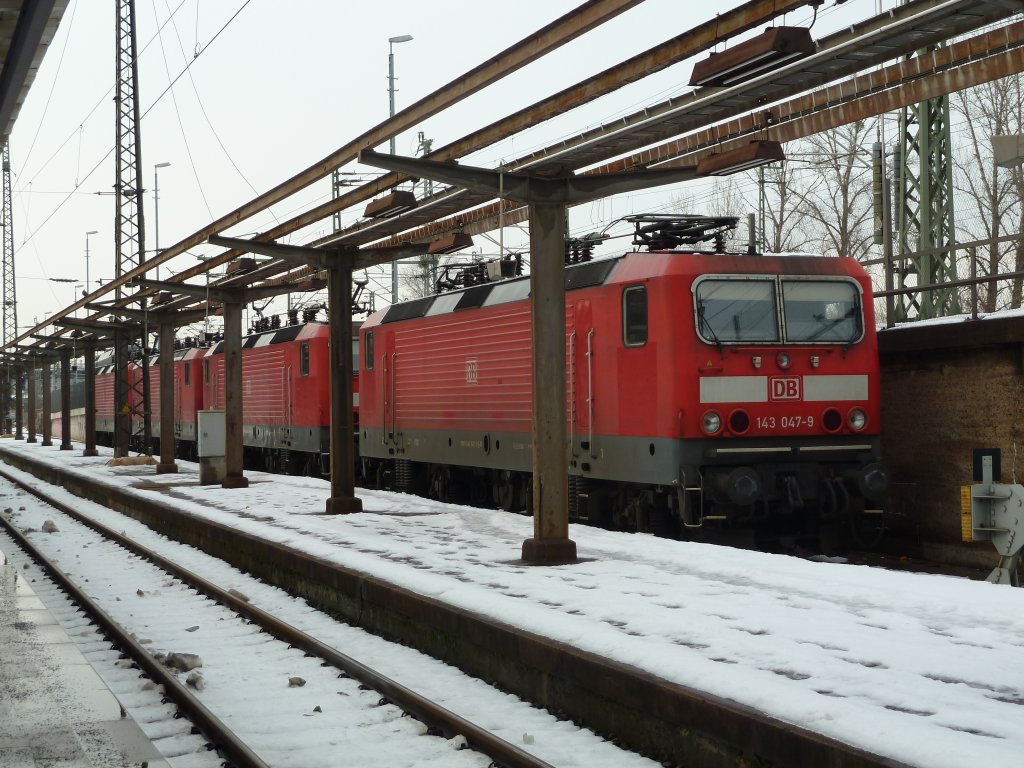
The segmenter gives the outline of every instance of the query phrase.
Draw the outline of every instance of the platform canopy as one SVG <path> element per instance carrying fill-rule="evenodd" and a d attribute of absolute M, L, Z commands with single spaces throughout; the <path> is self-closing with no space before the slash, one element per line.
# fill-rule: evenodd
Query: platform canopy
<path fill-rule="evenodd" d="M 43 58 L 53 39 L 59 23 L 68 4 L 68 0 L 0 0 L 0 97 L 0 149 L 5 144 Z"/>

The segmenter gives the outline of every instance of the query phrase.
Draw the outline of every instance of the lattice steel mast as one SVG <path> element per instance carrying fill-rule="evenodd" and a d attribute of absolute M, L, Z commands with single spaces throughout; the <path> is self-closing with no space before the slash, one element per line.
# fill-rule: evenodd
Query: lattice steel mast
<path fill-rule="evenodd" d="M 17 336 L 17 321 L 12 204 L 11 181 L 11 171 L 8 139 L 4 145 L 2 158 L 3 194 L 2 224 L 3 230 L 3 263 L 2 272 L 3 294 L 2 335 L 4 346 L 12 343 Z M 10 431 L 9 419 L 12 373 L 8 363 L 4 374 L 3 391 L 3 426 L 5 433 Z"/>
<path fill-rule="evenodd" d="M 941 96 L 903 109 L 900 122 L 900 147 L 896 158 L 897 198 L 897 254 L 902 257 L 918 251 L 941 248 L 940 252 L 907 260 L 897 260 L 893 266 L 896 288 L 956 281 L 955 238 L 949 105 L 948 96 Z M 896 323 L 917 317 L 921 319 L 960 313 L 959 301 L 955 288 L 922 293 L 897 295 L 894 302 Z M 916 159 L 917 169 L 911 164 Z"/>
<path fill-rule="evenodd" d="M 135 5 L 134 0 L 115 0 L 117 7 L 117 75 L 116 104 L 117 168 L 115 182 L 116 211 L 115 216 L 115 277 L 119 278 L 139 266 L 145 259 L 141 142 L 140 133 Z M 115 456 L 126 456 L 131 438 L 133 415 L 141 415 L 143 450 L 150 452 L 151 434 L 147 359 L 145 354 L 147 335 L 144 328 L 142 339 L 142 381 L 140 386 L 131 379 L 128 366 L 130 339 L 123 331 L 115 335 L 115 401 L 117 412 L 115 419 Z M 115 299 L 122 298 L 122 288 L 115 289 Z M 145 310 L 145 299 L 139 303 Z"/>

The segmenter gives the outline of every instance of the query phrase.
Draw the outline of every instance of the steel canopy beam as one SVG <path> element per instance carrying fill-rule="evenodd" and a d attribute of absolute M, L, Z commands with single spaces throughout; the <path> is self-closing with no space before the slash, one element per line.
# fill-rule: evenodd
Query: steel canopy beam
<path fill-rule="evenodd" d="M 415 125 L 430 115 L 442 110 L 472 93 L 463 91 L 472 75 L 490 79 L 480 84 L 478 89 L 490 84 L 527 62 L 520 63 L 511 55 L 519 48 L 530 48 L 530 61 L 579 35 L 621 13 L 636 2 L 607 8 L 591 1 L 496 56 L 488 62 L 405 110 L 299 175 L 170 248 L 166 249 L 144 264 L 147 271 L 199 244 L 208 236 L 246 219 L 353 159 L 359 144 L 375 146 L 387 140 L 391 127 L 394 134 Z M 752 0 L 622 63 L 435 152 L 432 157 L 446 159 L 490 145 L 521 130 L 555 116 L 711 47 L 730 36 L 752 29 L 794 9 L 810 4 L 812 0 Z M 266 234 L 271 238 L 283 236 L 365 200 L 400 180 L 389 176 L 283 223 Z M 180 273 L 180 279 L 186 280 L 230 260 L 234 254 L 225 254 Z M 376 259 L 358 258 L 354 267 L 362 268 L 403 256 Z M 106 288 L 85 297 L 87 301 L 99 298 L 114 286 L 109 283 Z M 64 310 L 62 316 L 81 307 L 80 301 Z M 317 168 L 321 172 L 311 179 L 308 175 Z M 133 273 L 124 276 L 118 283 L 127 282 Z M 283 194 L 278 194 L 284 187 L 292 187 Z"/>
<path fill-rule="evenodd" d="M 190 284 L 151 280 L 139 277 L 135 282 L 139 285 L 202 299 L 208 297 L 213 302 L 223 304 L 231 302 L 242 304 L 295 291 L 297 286 L 265 286 L 231 287 L 202 286 Z"/>
<path fill-rule="evenodd" d="M 143 327 L 137 323 L 128 323 L 116 321 L 106 321 L 89 318 L 62 318 L 52 321 L 57 325 L 68 328 L 106 335 L 111 335 L 117 332 L 137 333 Z"/>
<path fill-rule="evenodd" d="M 203 319 L 207 316 L 207 312 L 201 309 L 191 310 L 166 310 L 154 309 L 146 310 L 124 307 L 114 307 L 98 304 L 87 304 L 86 308 L 92 311 L 108 313 L 114 315 L 120 315 L 133 320 L 147 321 L 152 325 L 170 324 L 177 327 L 191 324 Z"/>
<path fill-rule="evenodd" d="M 687 135 L 592 169 L 588 173 L 614 173 L 630 168 L 654 166 L 658 168 L 688 165 L 712 149 L 726 151 L 747 142 L 752 134 L 783 143 L 812 135 L 867 117 L 891 111 L 961 89 L 1024 71 L 1024 24 L 1015 23 L 933 51 L 926 57 L 915 58 L 845 80 L 771 107 L 771 125 L 763 125 L 764 112 L 749 114 Z M 498 226 L 500 204 L 496 202 L 451 218 L 406 231 L 402 237 L 415 239 L 436 237 L 457 227 L 472 233 L 490 231 Z M 502 215 L 506 225 L 525 221 L 527 212 L 525 207 L 517 206 L 511 210 L 507 206 Z"/>
<path fill-rule="evenodd" d="M 812 62 L 804 61 L 775 83 L 776 74 L 727 89 L 701 89 L 669 100 L 524 157 L 510 164 L 510 171 L 532 170 L 540 174 L 566 167 L 583 167 L 671 135 L 692 130 L 751 111 L 751 104 L 769 102 L 806 90 L 814 86 L 886 61 L 902 51 L 911 52 L 925 41 L 940 40 L 954 29 L 961 33 L 1007 16 L 1020 4 L 1014 0 L 1012 8 L 990 2 L 972 3 L 965 0 L 914 0 L 819 41 L 819 51 Z M 587 173 L 635 170 L 679 155 L 664 156 L 657 149 L 640 152 Z M 389 236 L 391 232 L 374 233 L 382 224 L 359 224 L 338 235 L 330 235 L 318 242 L 343 240 L 356 243 Z M 443 205 L 439 216 L 452 216 L 487 200 L 456 200 Z M 747 131 L 764 130 L 766 111 L 757 110 L 740 119 L 753 125 Z M 392 231 L 406 222 L 404 229 L 423 224 L 415 212 L 391 220 Z M 705 131 L 719 141 L 729 136 L 718 127 Z M 821 109 L 823 101 L 810 102 L 807 110 Z M 854 91 L 863 77 L 855 76 L 852 80 Z M 703 145 L 709 152 L 714 140 Z M 775 121 L 774 109 L 769 112 Z"/>
<path fill-rule="evenodd" d="M 323 249 L 304 246 L 297 246 L 281 244 L 273 241 L 252 240 L 214 235 L 207 240 L 213 245 L 244 253 L 248 252 L 272 257 L 291 263 L 309 265 L 323 269 L 331 266 L 330 253 Z"/>
<path fill-rule="evenodd" d="M 588 0 L 581 5 L 454 80 L 343 146 L 317 163 L 160 253 L 54 316 L 64 316 L 82 307 L 88 301 L 94 301 L 110 291 L 133 282 L 161 264 L 206 241 L 211 237 L 263 211 L 322 178 L 346 163 L 353 161 L 360 149 L 381 145 L 392 136 L 421 124 L 427 119 L 639 4 L 643 0 Z M 228 258 L 211 260 L 202 266 L 209 268 L 224 263 Z M 201 273 L 204 269 L 182 273 L 184 279 Z"/>
<path fill-rule="evenodd" d="M 633 191 L 697 178 L 695 168 L 690 166 L 652 171 L 640 171 L 587 176 L 541 177 L 514 172 L 510 173 L 475 167 L 385 154 L 364 150 L 359 154 L 359 161 L 370 166 L 403 171 L 409 174 L 484 192 L 530 203 L 545 204 L 578 204 L 614 194 Z"/>

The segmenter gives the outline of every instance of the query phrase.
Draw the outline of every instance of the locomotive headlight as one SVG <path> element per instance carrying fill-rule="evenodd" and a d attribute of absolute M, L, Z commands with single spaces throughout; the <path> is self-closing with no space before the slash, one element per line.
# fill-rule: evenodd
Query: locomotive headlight
<path fill-rule="evenodd" d="M 720 415 L 712 410 L 704 414 L 702 426 L 705 433 L 709 435 L 717 434 L 721 430 L 722 422 Z"/>
<path fill-rule="evenodd" d="M 779 368 L 784 369 L 788 369 L 791 364 L 791 359 L 789 355 L 784 352 L 780 352 L 777 356 L 776 361 Z"/>
<path fill-rule="evenodd" d="M 860 409 L 855 408 L 851 410 L 848 416 L 848 424 L 851 430 L 856 431 L 861 431 L 866 427 L 867 421 L 866 414 Z"/>

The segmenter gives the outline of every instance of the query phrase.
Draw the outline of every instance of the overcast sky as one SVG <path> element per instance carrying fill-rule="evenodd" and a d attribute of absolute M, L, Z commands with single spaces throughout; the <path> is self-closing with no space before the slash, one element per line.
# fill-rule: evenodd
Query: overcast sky
<path fill-rule="evenodd" d="M 140 94 L 147 250 L 156 247 L 153 205 L 154 164 L 171 163 L 159 171 L 159 244 L 166 248 L 321 159 L 388 116 L 388 38 L 408 34 L 414 40 L 395 45 L 396 108 L 408 106 L 578 5 L 577 0 L 527 0 L 510 6 L 455 0 L 427 3 L 396 0 L 383 4 L 298 0 L 284 4 L 258 0 L 137 0 Z M 97 230 L 89 239 L 91 281 L 114 277 L 114 162 L 115 2 L 71 0 L 10 139 L 14 194 L 14 227 L 19 325 L 27 326 L 69 304 L 85 284 L 86 231 Z M 674 36 L 716 13 L 741 4 L 736 0 L 697 3 L 672 0 L 650 0 L 397 139 L 398 154 L 416 155 L 419 131 L 440 146 Z M 684 91 L 693 64 L 690 60 L 471 157 L 473 162 L 489 167 Z M 572 212 L 572 230 L 582 233 L 601 228 L 614 218 L 664 207 L 672 187 L 584 205 Z M 266 229 L 331 196 L 328 179 L 228 232 L 239 236 Z M 819 36 L 877 11 L 878 0 L 852 0 L 838 9 L 831 0 L 820 9 L 814 32 Z M 306 242 L 329 231 L 330 221 L 303 233 L 293 242 Z M 509 228 L 505 245 L 526 244 L 526 233 Z M 805 9 L 786 18 L 788 24 L 808 25 L 811 12 Z M 191 256 L 170 263 L 175 273 L 196 263 Z M 194 250 L 199 255 L 221 252 L 208 246 Z M 496 254 L 496 247 L 479 239 L 485 252 Z"/>

